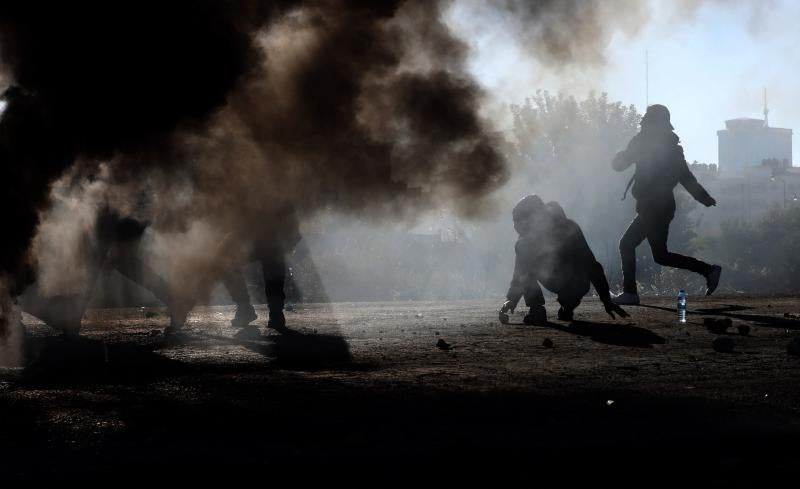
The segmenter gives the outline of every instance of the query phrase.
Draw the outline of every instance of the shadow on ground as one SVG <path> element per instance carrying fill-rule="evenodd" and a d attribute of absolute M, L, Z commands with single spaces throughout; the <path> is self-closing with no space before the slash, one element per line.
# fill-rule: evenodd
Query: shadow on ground
<path fill-rule="evenodd" d="M 262 336 L 256 327 L 242 329 L 234 338 L 200 333 L 182 332 L 145 341 L 113 342 L 109 343 L 85 337 L 71 337 L 62 335 L 26 338 L 26 366 L 20 377 L 28 385 L 135 384 L 147 383 L 173 376 L 206 373 L 233 373 L 241 371 L 282 369 L 308 371 L 331 369 L 362 370 L 371 367 L 353 364 L 348 344 L 341 336 L 330 334 L 308 334 L 286 329 L 277 334 Z M 263 356 L 263 363 L 249 366 L 218 364 L 189 363 L 168 358 L 160 353 L 161 349 L 190 348 L 204 349 L 209 339 L 218 342 L 240 345 Z"/>
<path fill-rule="evenodd" d="M 28 384 L 44 385 L 63 384 L 98 384 L 119 383 L 142 384 L 173 375 L 181 375 L 193 371 L 193 367 L 181 362 L 169 359 L 156 352 L 160 345 L 156 343 L 139 344 L 133 343 L 106 343 L 99 340 L 82 337 L 70 337 L 62 335 L 26 339 L 26 365 L 21 378 Z"/>
<path fill-rule="evenodd" d="M 276 368 L 303 370 L 316 370 L 346 367 L 352 362 L 352 356 L 348 344 L 341 336 L 334 334 L 306 333 L 286 328 L 275 330 L 275 334 L 262 336 L 258 328 L 252 326 L 248 326 L 237 333 L 232 340 L 227 339 L 259 353 L 272 360 L 270 364 Z"/>
<path fill-rule="evenodd" d="M 742 321 L 750 322 L 757 326 L 765 327 L 780 328 L 790 330 L 800 330 L 800 320 L 785 317 L 771 316 L 760 314 L 741 314 L 740 311 L 745 311 L 753 309 L 752 307 L 726 304 L 720 307 L 712 308 L 702 308 L 692 311 L 687 311 L 687 315 L 712 316 L 721 316 Z M 675 308 L 641 304 L 640 307 L 660 310 L 672 312 L 676 312 Z"/>
<path fill-rule="evenodd" d="M 571 334 L 588 337 L 595 342 L 612 345 L 632 347 L 651 348 L 656 344 L 661 344 L 665 343 L 665 339 L 649 330 L 628 324 L 600 323 L 576 320 L 572 322 L 567 326 L 552 323 L 548 323 L 547 327 Z"/>

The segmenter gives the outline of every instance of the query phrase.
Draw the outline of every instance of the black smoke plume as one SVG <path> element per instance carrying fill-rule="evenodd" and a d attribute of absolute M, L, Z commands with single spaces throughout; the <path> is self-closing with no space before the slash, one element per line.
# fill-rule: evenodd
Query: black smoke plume
<path fill-rule="evenodd" d="M 109 165 L 113 182 L 154 194 L 151 218 L 157 226 L 180 230 L 201 219 L 222 235 L 241 234 L 246 242 L 255 227 L 268 228 L 276 209 L 294 208 L 304 217 L 323 207 L 366 213 L 402 215 L 450 201 L 468 214 L 480 213 L 488 194 L 505 180 L 505 168 L 494 137 L 477 113 L 483 93 L 465 71 L 466 47 L 445 27 L 440 2 L 228 1 L 178 1 L 168 2 L 14 2 L 0 6 L 0 57 L 4 78 L 12 85 L 5 95 L 7 106 L 0 127 L 3 145 L 0 180 L 5 189 L 0 204 L 11 217 L 3 245 L 0 272 L 18 293 L 30 280 L 30 244 L 53 183 L 76 161 L 87 168 L 76 175 L 92 175 L 103 163 Z"/>

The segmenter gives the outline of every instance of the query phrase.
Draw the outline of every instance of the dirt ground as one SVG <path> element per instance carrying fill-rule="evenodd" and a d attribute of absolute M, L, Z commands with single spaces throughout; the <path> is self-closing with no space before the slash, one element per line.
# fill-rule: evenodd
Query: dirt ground
<path fill-rule="evenodd" d="M 407 486 L 572 485 L 585 482 L 594 486 L 800 486 L 800 358 L 787 353 L 787 343 L 800 333 L 800 300 L 790 297 L 721 296 L 710 299 L 689 297 L 688 323 L 677 323 L 673 298 L 647 298 L 647 306 L 629 307 L 630 320 L 610 320 L 597 300 L 586 300 L 570 324 L 553 319 L 548 326 L 523 326 L 521 314 L 512 315 L 512 325 L 498 324 L 497 301 L 302 304 L 286 314 L 292 332 L 281 334 L 266 328 L 263 305 L 252 329 L 231 328 L 232 307 L 197 308 L 183 333 L 164 337 L 167 318 L 163 309 L 90 310 L 80 339 L 66 339 L 27 315 L 26 369 L 0 369 L 0 472 L 2 480 L 71 481 L 109 485 Z M 705 329 L 703 318 L 731 318 L 729 333 L 716 334 Z M 732 353 L 715 352 L 711 343 L 721 335 L 735 341 Z M 549 315 L 555 318 L 555 306 L 548 304 Z M 747 336 L 737 329 L 749 325 Z"/>

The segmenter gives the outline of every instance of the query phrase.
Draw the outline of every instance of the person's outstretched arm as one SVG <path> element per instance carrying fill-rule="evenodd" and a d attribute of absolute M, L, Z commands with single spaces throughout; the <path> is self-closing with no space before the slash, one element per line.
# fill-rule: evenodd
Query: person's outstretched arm
<path fill-rule="evenodd" d="M 689 193 L 694 199 L 707 207 L 716 206 L 716 201 L 697 180 L 689 168 L 684 156 L 682 147 L 679 144 L 676 149 L 676 157 L 677 163 L 680 167 L 680 177 L 679 182 Z"/>

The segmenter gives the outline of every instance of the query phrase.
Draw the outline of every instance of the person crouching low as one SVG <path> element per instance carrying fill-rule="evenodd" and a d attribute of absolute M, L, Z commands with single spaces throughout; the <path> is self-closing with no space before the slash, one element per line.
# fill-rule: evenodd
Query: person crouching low
<path fill-rule="evenodd" d="M 613 318 L 615 313 L 622 317 L 628 317 L 627 313 L 619 306 L 612 302 L 608 283 L 602 266 L 595 258 L 579 226 L 573 221 L 567 218 L 562 208 L 555 202 L 544 203 L 537 195 L 528 195 L 516 204 L 512 212 L 514 227 L 519 236 L 515 246 L 516 257 L 514 273 L 505 301 L 500 310 L 500 321 L 506 324 L 508 320 L 508 313 L 513 312 L 522 296 L 530 310 L 523 320 L 525 324 L 543 324 L 547 321 L 544 298 L 540 284 L 557 295 L 560 306 L 557 316 L 559 320 L 571 321 L 576 308 L 590 289 L 590 284 L 594 286 L 608 314 Z"/>

